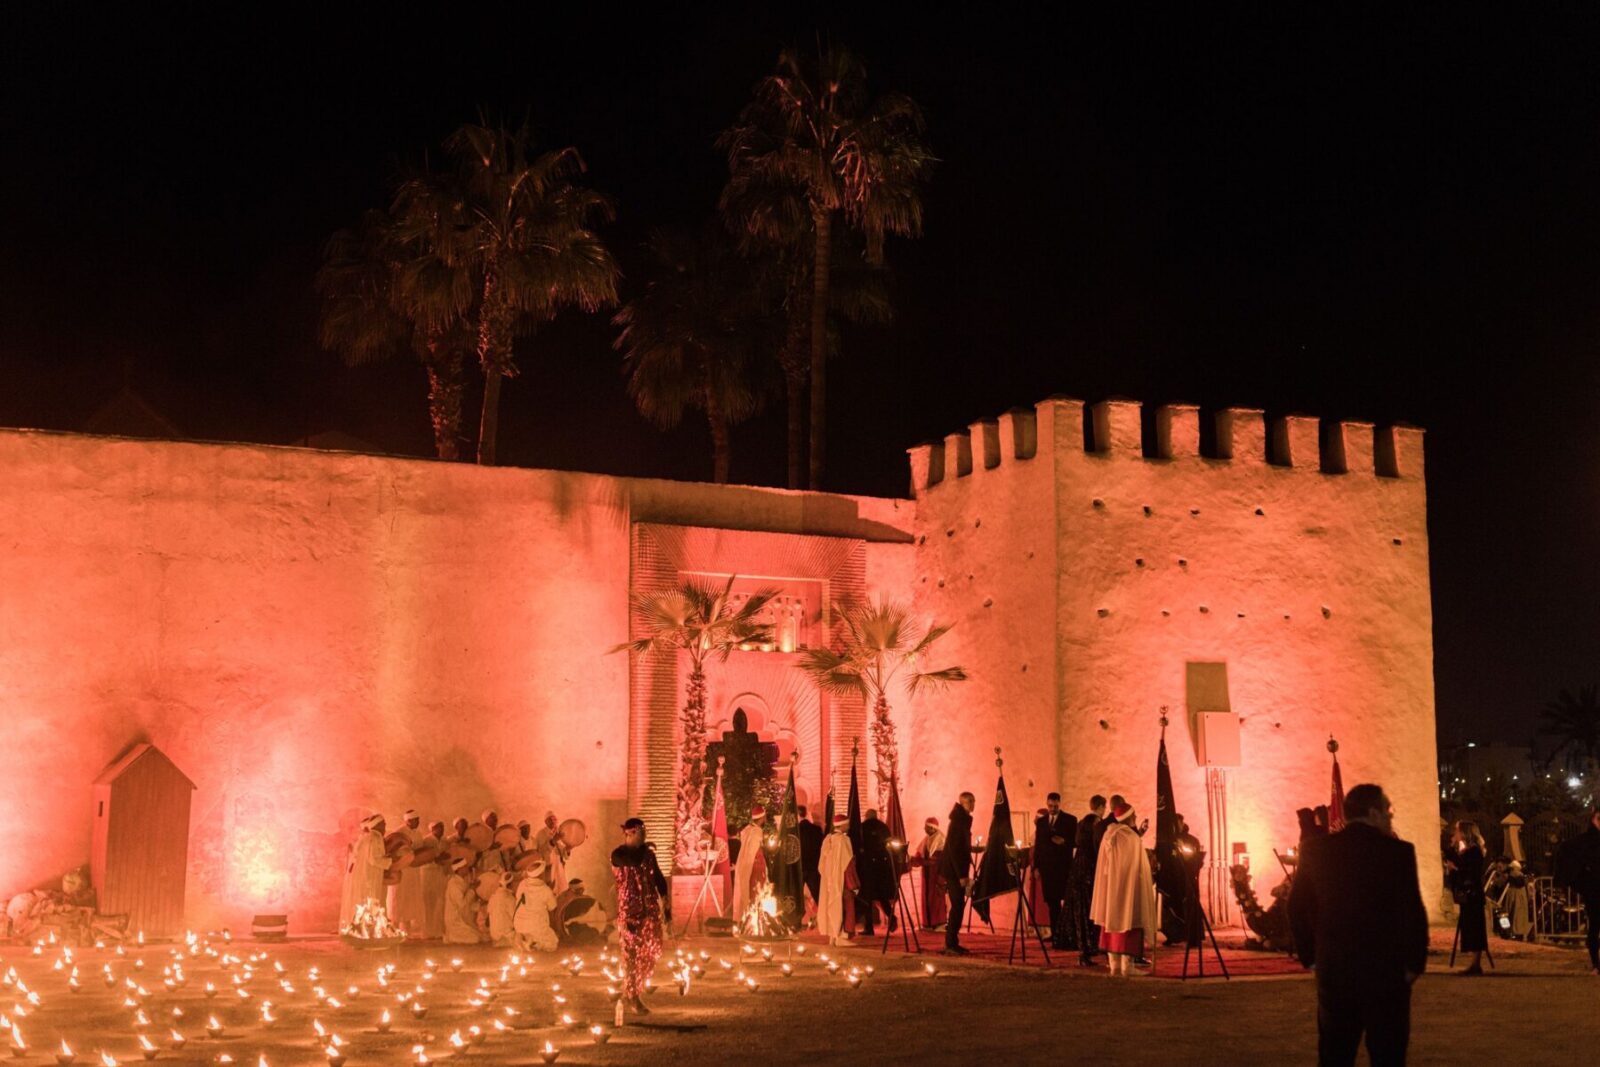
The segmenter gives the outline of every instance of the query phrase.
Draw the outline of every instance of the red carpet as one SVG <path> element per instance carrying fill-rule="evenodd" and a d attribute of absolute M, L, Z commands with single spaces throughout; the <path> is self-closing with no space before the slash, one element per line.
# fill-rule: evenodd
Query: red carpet
<path fill-rule="evenodd" d="M 1289 976 L 1307 973 L 1298 962 L 1281 953 L 1249 949 L 1228 941 L 1224 932 L 1218 937 L 1222 958 L 1231 977 Z M 1012 957 L 1010 932 L 991 934 L 986 930 L 964 932 L 960 940 L 973 960 L 1021 965 L 1042 968 L 1047 967 L 1038 941 L 1030 938 L 1026 947 L 1026 960 L 1022 958 L 1020 945 L 1016 955 Z M 1175 979 L 1183 976 L 1184 948 L 1158 947 L 1155 954 L 1153 969 L 1139 972 L 1142 976 Z M 1104 957 L 1098 958 L 1096 966 L 1086 968 L 1079 965 L 1077 952 L 1072 950 L 1058 951 L 1051 949 L 1048 969 L 1107 977 Z M 937 959 L 943 947 L 943 933 L 919 931 L 923 953 L 931 959 Z M 1208 945 L 1205 951 L 1204 978 L 1221 978 L 1216 956 Z M 883 943 L 881 931 L 873 940 L 858 938 L 854 948 L 878 953 Z M 1191 949 L 1188 974 L 1191 979 L 1199 976 L 1199 953 Z M 890 939 L 889 951 L 891 955 L 904 953 L 899 933 Z M 824 945 L 823 940 L 814 934 L 807 934 L 801 939 L 811 946 Z"/>

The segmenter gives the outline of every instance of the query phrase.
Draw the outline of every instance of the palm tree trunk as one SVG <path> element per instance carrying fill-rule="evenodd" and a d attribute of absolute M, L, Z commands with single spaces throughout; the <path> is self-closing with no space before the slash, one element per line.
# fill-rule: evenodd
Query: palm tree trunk
<path fill-rule="evenodd" d="M 809 489 L 821 490 L 825 459 L 826 435 L 826 354 L 831 258 L 831 212 L 817 208 L 814 213 L 815 241 L 812 304 L 810 310 L 810 417 Z"/>
<path fill-rule="evenodd" d="M 459 459 L 459 436 L 464 388 L 463 361 L 459 351 L 448 348 L 436 339 L 428 342 L 428 361 L 426 367 L 429 383 L 429 406 L 437 456 L 442 460 L 454 461 Z"/>
<path fill-rule="evenodd" d="M 494 465 L 496 461 L 498 410 L 502 381 L 511 371 L 511 330 L 512 310 L 501 296 L 497 265 L 492 256 L 486 263 L 479 328 L 478 356 L 485 383 L 480 425 L 477 460 L 480 465 Z"/>
<path fill-rule="evenodd" d="M 787 452 L 788 462 L 787 483 L 788 489 L 800 489 L 804 487 L 805 469 L 805 440 L 804 433 L 805 411 L 805 379 L 803 375 L 785 374 L 787 408 Z"/>
<path fill-rule="evenodd" d="M 680 751 L 680 766 L 677 805 L 677 829 L 674 867 L 688 871 L 698 870 L 701 866 L 700 842 L 705 832 L 705 818 L 703 810 L 703 772 L 705 753 L 706 682 L 702 666 L 696 663 L 691 669 L 681 721 L 683 735 Z"/>
<path fill-rule="evenodd" d="M 707 403 L 707 417 L 711 435 L 713 451 L 713 481 L 717 484 L 725 484 L 729 481 L 731 462 L 731 441 L 728 423 L 722 412 L 721 405 L 709 397 Z"/>
<path fill-rule="evenodd" d="M 898 763 L 897 741 L 894 724 L 890 716 L 890 707 L 885 694 L 879 691 L 874 704 L 871 729 L 876 766 L 878 803 L 881 811 L 886 808 L 890 782 L 897 779 Z"/>

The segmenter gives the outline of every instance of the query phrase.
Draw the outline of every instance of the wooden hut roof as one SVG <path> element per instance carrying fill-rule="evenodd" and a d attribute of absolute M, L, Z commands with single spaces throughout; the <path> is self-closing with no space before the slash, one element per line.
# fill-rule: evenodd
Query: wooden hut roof
<path fill-rule="evenodd" d="M 160 759 L 192 789 L 196 788 L 193 782 L 162 752 L 150 743 L 137 743 L 97 776 L 93 785 L 109 785 L 142 759 L 151 754 Z"/>

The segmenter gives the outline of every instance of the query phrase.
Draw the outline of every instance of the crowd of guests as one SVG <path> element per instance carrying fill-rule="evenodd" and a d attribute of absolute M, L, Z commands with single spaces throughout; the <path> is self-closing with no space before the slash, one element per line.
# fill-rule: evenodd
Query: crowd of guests
<path fill-rule="evenodd" d="M 553 951 L 564 940 L 576 944 L 602 942 L 608 931 L 603 907 L 589 895 L 581 879 L 568 878 L 565 870 L 573 849 L 584 843 L 583 825 L 575 820 L 559 821 L 551 811 L 536 831 L 529 821 L 503 823 L 495 810 L 485 810 L 476 823 L 460 816 L 447 831 L 444 821 L 434 821 L 424 831 L 419 811 L 411 809 L 402 814 L 399 827 L 390 833 L 381 813 L 367 817 L 350 847 L 341 905 L 341 928 L 351 928 L 359 915 L 369 930 L 375 903 L 383 905 L 388 927 L 409 937 L 463 945 L 487 943 L 526 950 Z"/>

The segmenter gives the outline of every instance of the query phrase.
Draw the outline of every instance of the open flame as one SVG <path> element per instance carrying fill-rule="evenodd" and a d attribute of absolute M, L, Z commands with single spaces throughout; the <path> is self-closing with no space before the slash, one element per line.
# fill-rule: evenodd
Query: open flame
<path fill-rule="evenodd" d="M 348 937 L 366 940 L 375 939 L 404 938 L 406 932 L 391 922 L 383 905 L 374 899 L 358 904 L 353 918 L 350 923 L 341 929 L 341 934 Z"/>
<path fill-rule="evenodd" d="M 740 921 L 739 928 L 742 937 L 757 940 L 785 940 L 792 937 L 792 932 L 782 920 L 779 914 L 778 902 L 769 883 L 764 883 Z"/>

